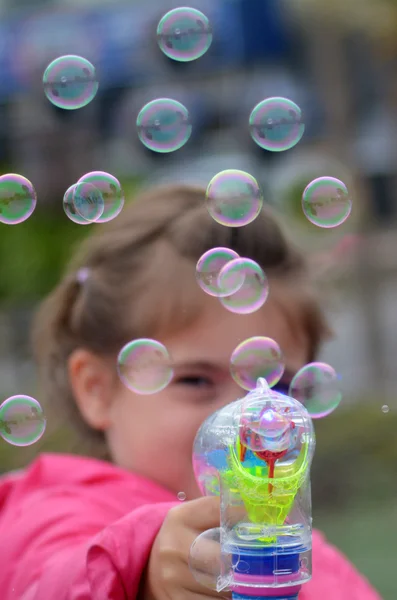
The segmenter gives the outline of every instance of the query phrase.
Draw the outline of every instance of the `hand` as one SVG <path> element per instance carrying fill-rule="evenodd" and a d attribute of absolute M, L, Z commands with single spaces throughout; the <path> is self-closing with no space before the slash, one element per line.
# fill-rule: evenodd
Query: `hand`
<path fill-rule="evenodd" d="M 199 499 L 186 502 L 170 510 L 153 545 L 143 582 L 142 600 L 205 600 L 209 598 L 228 598 L 232 596 L 226 592 L 219 593 L 202 585 L 196 581 L 191 572 L 188 562 L 191 545 L 199 534 L 209 529 L 219 527 L 220 517 L 220 504 L 219 497 L 204 497 Z M 207 579 L 209 583 L 215 580 L 218 573 L 220 561 L 220 548 L 218 543 L 209 541 L 205 551 L 205 562 L 202 566 L 203 580 Z M 212 578 L 209 571 L 212 566 Z"/>

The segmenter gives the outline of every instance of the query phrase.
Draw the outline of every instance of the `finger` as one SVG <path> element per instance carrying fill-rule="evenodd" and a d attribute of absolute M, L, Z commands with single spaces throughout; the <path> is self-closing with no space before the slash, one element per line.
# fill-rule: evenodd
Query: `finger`
<path fill-rule="evenodd" d="M 192 570 L 203 575 L 212 576 L 212 578 L 220 574 L 221 568 L 221 547 L 219 542 L 215 539 L 206 539 L 202 536 L 199 536 L 193 541 L 190 552 L 189 565 Z"/>
<path fill-rule="evenodd" d="M 178 507 L 178 516 L 184 524 L 190 528 L 200 532 L 220 526 L 220 500 L 218 496 L 208 496 L 187 502 Z"/>

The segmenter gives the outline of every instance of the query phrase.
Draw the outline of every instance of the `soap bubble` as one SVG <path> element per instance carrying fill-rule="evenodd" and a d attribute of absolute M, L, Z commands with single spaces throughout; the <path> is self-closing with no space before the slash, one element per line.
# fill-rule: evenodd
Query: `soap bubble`
<path fill-rule="evenodd" d="M 261 268 L 255 261 L 245 258 L 236 258 L 226 264 L 221 270 L 218 277 L 218 285 L 221 290 L 228 290 L 234 282 L 238 281 L 239 276 L 244 275 L 244 281 L 241 287 L 233 294 L 225 297 L 220 297 L 220 301 L 225 308 L 231 312 L 238 314 L 249 314 L 255 312 L 261 308 L 266 301 L 269 293 L 269 286 L 267 277 Z"/>
<path fill-rule="evenodd" d="M 73 194 L 73 203 L 76 209 L 77 213 L 87 221 L 97 221 L 102 216 L 105 205 L 102 195 L 96 187 L 90 183 L 83 181 L 74 185 Z"/>
<path fill-rule="evenodd" d="M 303 404 L 313 419 L 325 417 L 332 413 L 340 404 L 342 397 L 338 377 L 335 370 L 329 364 L 318 362 L 314 362 L 306 365 L 298 371 L 291 382 L 289 390 L 289 395 Z"/>
<path fill-rule="evenodd" d="M 302 206 L 304 214 L 311 223 L 323 228 L 331 228 L 336 227 L 344 223 L 351 213 L 352 207 L 352 200 L 345 184 L 338 179 L 331 177 L 320 177 L 308 184 L 303 193 L 302 200 Z"/>
<path fill-rule="evenodd" d="M 285 98 L 277 97 L 273 97 L 264 100 L 257 104 L 250 114 L 249 121 L 249 126 L 251 135 L 254 141 L 262 148 L 266 150 L 277 152 L 288 150 L 294 147 L 301 139 L 304 133 L 305 126 L 302 120 L 302 116 L 301 109 L 293 102 Z"/>
<path fill-rule="evenodd" d="M 281 378 L 284 372 L 285 367 L 283 355 L 279 346 L 274 340 L 268 337 L 262 337 L 259 336 L 246 339 L 236 347 L 231 356 L 230 363 L 230 371 L 233 378 L 239 386 L 246 390 L 251 390 L 255 389 L 259 378 L 264 378 L 270 387 L 274 386 Z"/>
<path fill-rule="evenodd" d="M 117 363 L 119 376 L 121 380 L 127 388 L 136 393 L 144 395 L 154 394 L 165 389 L 173 378 L 173 371 L 169 354 L 164 345 L 154 339 L 140 338 L 132 341 L 126 344 L 119 353 Z"/>
<path fill-rule="evenodd" d="M 244 410 L 240 418 L 240 440 L 243 446 L 255 452 L 262 452 L 266 451 L 274 453 L 284 452 L 289 449 L 295 440 L 294 427 L 291 422 L 286 413 L 280 412 L 269 406 L 263 408 L 259 415 L 256 411 Z"/>
<path fill-rule="evenodd" d="M 233 570 L 239 562 L 240 555 L 238 547 L 228 543 L 227 550 L 228 552 L 221 555 L 221 549 L 220 538 L 221 540 L 220 528 L 214 528 L 203 532 L 197 536 L 191 546 L 188 561 L 190 570 L 195 580 L 202 585 L 212 590 L 220 592 L 226 588 L 232 582 Z"/>
<path fill-rule="evenodd" d="M 178 492 L 177 496 L 178 500 L 182 502 L 186 500 L 186 496 L 185 492 Z"/>
<path fill-rule="evenodd" d="M 383 405 L 382 407 L 382 411 L 385 415 L 386 414 L 390 411 L 390 409 L 388 405 Z"/>
<path fill-rule="evenodd" d="M 38 401 L 29 396 L 23 395 L 15 395 L 5 400 L 0 406 L 0 436 L 7 442 L 13 445 L 21 447 L 31 445 L 38 441 L 45 432 L 46 424 L 46 419 L 42 409 Z"/>
<path fill-rule="evenodd" d="M 145 105 L 138 114 L 137 123 L 138 136 L 143 144 L 152 151 L 163 153 L 173 152 L 181 148 L 189 139 L 192 131 L 192 127 L 189 114 L 185 106 L 176 100 L 165 98 L 161 98 L 152 101 Z"/>
<path fill-rule="evenodd" d="M 73 199 L 75 189 L 78 184 L 74 184 L 68 188 L 64 195 L 63 200 L 63 208 L 65 213 L 70 220 L 80 225 L 88 225 L 92 223 L 85 219 L 78 213 Z"/>
<path fill-rule="evenodd" d="M 21 175 L 15 174 L 5 174 L 0 177 L 0 222 L 6 224 L 13 225 L 21 223 L 29 218 L 35 210 L 37 199 L 35 190 L 31 182 Z"/>
<path fill-rule="evenodd" d="M 82 176 L 77 183 L 88 183 L 95 187 L 102 198 L 104 205 L 103 211 L 99 217 L 95 219 L 95 223 L 105 223 L 110 221 L 119 215 L 124 205 L 124 194 L 120 183 L 117 178 L 107 172 L 99 171 L 93 171 Z"/>
<path fill-rule="evenodd" d="M 159 46 L 163 53 L 170 58 L 177 61 L 184 62 L 192 61 L 199 58 L 205 54 L 209 48 L 212 42 L 212 29 L 207 17 L 197 9 L 185 7 L 173 9 L 164 15 L 160 21 L 157 28 L 157 38 Z"/>
<path fill-rule="evenodd" d="M 244 281 L 244 273 L 236 273 L 235 277 L 231 276 L 226 283 L 229 285 L 229 289 L 220 289 L 218 282 L 218 277 L 221 270 L 227 263 L 240 256 L 236 252 L 228 248 L 218 247 L 205 252 L 198 261 L 196 267 L 196 278 L 199 285 L 207 294 L 218 297 L 230 295 L 239 289 L 242 285 Z"/>
<path fill-rule="evenodd" d="M 95 67 L 87 60 L 81 57 L 73 55 L 67 55 L 58 58 L 51 62 L 46 69 L 43 76 L 43 82 L 45 94 L 52 104 L 60 108 L 70 110 L 82 108 L 90 103 L 96 95 L 99 85 L 97 78 Z"/>
<path fill-rule="evenodd" d="M 256 179 L 246 172 L 238 170 L 226 170 L 219 173 L 213 177 L 208 186 L 206 192 L 206 206 L 209 213 L 213 219 L 224 226 L 233 227 L 240 227 L 248 224 L 255 220 L 262 208 L 263 204 L 263 198 L 262 193 Z"/>

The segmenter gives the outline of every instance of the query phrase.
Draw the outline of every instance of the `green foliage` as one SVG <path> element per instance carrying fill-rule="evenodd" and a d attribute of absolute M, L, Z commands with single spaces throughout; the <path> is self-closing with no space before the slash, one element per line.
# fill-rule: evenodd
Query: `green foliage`
<path fill-rule="evenodd" d="M 378 401 L 376 408 L 367 401 L 348 409 L 337 411 L 326 419 L 316 422 L 317 446 L 312 473 L 313 491 L 313 504 L 333 510 L 353 506 L 357 504 L 371 506 L 377 501 L 382 501 L 388 497 L 395 497 L 397 493 L 396 465 L 397 461 L 397 437 L 395 433 L 397 426 L 397 412 L 382 414 Z"/>
<path fill-rule="evenodd" d="M 71 257 L 74 246 L 97 227 L 102 225 L 95 225 L 79 226 L 68 219 L 64 213 L 61 203 L 56 211 L 44 208 L 38 204 L 37 209 L 27 221 L 13 226 L 0 223 L 0 254 L 3 258 L 0 270 L 0 304 L 4 305 L 27 304 L 40 298 L 44 295 L 57 283 L 64 268 Z M 123 187 L 126 198 L 132 198 L 138 184 L 137 180 L 123 183 Z"/>
<path fill-rule="evenodd" d="M 78 226 L 65 217 L 61 219 L 59 214 L 48 214 L 43 210 L 37 209 L 30 219 L 20 224 L 14 226 L 0 225 L 0 253 L 3 257 L 0 282 L 0 300 L 3 304 L 18 303 L 23 304 L 42 296 L 53 286 L 57 283 L 61 271 L 70 256 L 71 246 L 84 237 L 91 226 Z"/>

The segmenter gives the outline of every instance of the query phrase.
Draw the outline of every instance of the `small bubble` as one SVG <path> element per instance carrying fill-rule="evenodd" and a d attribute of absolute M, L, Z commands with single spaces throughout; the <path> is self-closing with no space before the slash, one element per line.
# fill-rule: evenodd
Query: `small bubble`
<path fill-rule="evenodd" d="M 0 177 L 0 222 L 5 224 L 12 225 L 21 223 L 29 218 L 36 208 L 37 198 L 35 190 L 31 182 L 21 175 L 15 174 L 5 174 Z"/>
<path fill-rule="evenodd" d="M 177 496 L 178 500 L 182 502 L 186 500 L 186 494 L 183 492 L 178 492 Z"/>
<path fill-rule="evenodd" d="M 389 406 L 387 405 L 383 405 L 382 408 L 382 412 L 385 414 L 389 412 L 390 410 Z"/>
<path fill-rule="evenodd" d="M 121 380 L 127 388 L 136 393 L 144 395 L 154 394 L 163 390 L 167 387 L 173 376 L 173 370 L 171 366 L 171 360 L 168 352 L 164 345 L 154 339 L 141 338 L 132 341 L 126 344 L 121 350 L 118 356 L 117 365 L 119 375 Z"/>
<path fill-rule="evenodd" d="M 59 108 L 71 110 L 82 108 L 91 102 L 96 95 L 99 85 L 96 74 L 95 68 L 87 59 L 73 55 L 67 55 L 58 58 L 51 62 L 46 69 L 43 76 L 43 82 L 45 94 L 51 103 Z"/>
<path fill-rule="evenodd" d="M 214 220 L 222 225 L 229 227 L 239 227 L 247 225 L 256 219 L 262 209 L 263 203 L 263 197 L 258 183 L 254 177 L 244 171 L 236 170 L 226 170 L 219 173 L 213 177 L 208 186 L 206 192 L 206 204 L 208 212 Z"/>
<path fill-rule="evenodd" d="M 136 124 L 139 138 L 144 145 L 149 149 L 156 152 L 165 153 L 176 151 L 186 144 L 190 137 L 192 131 L 192 127 L 189 114 L 185 106 L 176 100 L 165 98 L 161 98 L 152 101 L 145 105 L 141 110 L 138 115 Z"/>
<path fill-rule="evenodd" d="M 251 136 L 256 143 L 262 148 L 269 151 L 278 152 L 288 150 L 294 147 L 301 139 L 304 133 L 305 126 L 302 120 L 302 116 L 301 109 L 293 102 L 285 98 L 277 97 L 273 97 L 264 100 L 257 104 L 250 114 L 249 121 L 249 125 Z"/>
<path fill-rule="evenodd" d="M 308 184 L 303 193 L 302 200 L 302 206 L 304 214 L 310 222 L 319 227 L 326 228 L 331 228 L 339 226 L 346 221 L 350 214 L 352 209 L 352 202 L 346 185 L 341 181 L 332 177 L 320 177 Z"/>
<path fill-rule="evenodd" d="M 209 48 L 212 42 L 212 29 L 207 17 L 201 12 L 193 8 L 183 7 L 173 9 L 164 15 L 160 21 L 157 28 L 157 38 L 159 46 L 163 53 L 168 57 L 176 61 L 185 62 L 196 60 L 205 54 Z"/>

